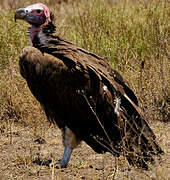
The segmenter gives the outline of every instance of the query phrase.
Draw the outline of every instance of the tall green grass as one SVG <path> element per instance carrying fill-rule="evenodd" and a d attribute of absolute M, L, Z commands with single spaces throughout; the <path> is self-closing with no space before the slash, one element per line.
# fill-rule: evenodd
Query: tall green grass
<path fill-rule="evenodd" d="M 73 0 L 68 3 L 64 3 L 53 5 L 49 0 L 49 7 L 53 12 L 55 16 L 55 23 L 57 27 L 57 34 L 58 34 L 80 46 L 103 57 L 128 80 L 130 86 L 135 92 L 143 109 L 149 120 L 156 120 L 167 121 L 170 119 L 169 115 L 170 99 L 170 91 L 169 87 L 170 83 L 169 60 L 170 53 L 169 42 L 169 18 L 170 6 L 167 0 L 157 1 L 124 1 L 118 1 L 92 0 L 82 1 Z M 19 54 L 22 48 L 29 44 L 26 35 L 26 24 L 22 22 L 15 24 L 13 19 L 14 9 L 10 5 L 10 11 L 2 11 L 0 15 L 1 22 L 0 29 L 0 120 L 14 119 L 17 121 L 35 126 L 37 121 L 41 121 L 45 118 L 37 102 L 31 94 L 24 80 L 20 75 L 18 67 Z M 21 7 L 16 5 L 14 8 Z M 30 3 L 26 2 L 27 6 Z"/>
<path fill-rule="evenodd" d="M 117 2 L 115 1 L 94 0 L 85 4 L 79 4 L 75 3 L 73 7 L 75 13 L 68 11 L 66 18 L 66 23 L 63 30 L 58 21 L 58 33 L 64 32 L 64 35 L 80 46 L 103 57 L 127 79 L 130 85 L 137 95 L 140 101 L 141 105 L 148 115 L 148 118 L 166 121 L 170 118 L 169 114 L 170 92 L 169 84 L 170 86 L 169 57 L 169 22 L 170 24 L 169 17 L 170 7 L 168 1 L 131 1 L 126 0 Z"/>

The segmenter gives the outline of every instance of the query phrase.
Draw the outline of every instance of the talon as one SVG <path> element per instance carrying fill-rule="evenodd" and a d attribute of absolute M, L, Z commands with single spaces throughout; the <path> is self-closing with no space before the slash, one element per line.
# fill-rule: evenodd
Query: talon
<path fill-rule="evenodd" d="M 63 168 L 64 168 L 63 166 L 62 168 L 60 164 L 56 164 L 55 167 L 60 170 Z"/>
<path fill-rule="evenodd" d="M 73 150 L 69 147 L 64 147 L 64 153 L 62 159 L 57 163 L 52 163 L 54 162 L 49 163 L 49 167 L 52 168 L 53 168 L 53 166 L 57 168 L 58 169 L 66 168 L 68 163 L 69 162 L 72 151 Z"/>
<path fill-rule="evenodd" d="M 58 163 L 50 163 L 49 166 L 51 168 L 56 167 L 54 168 L 60 169 L 68 167 L 66 166 L 68 165 L 62 162 L 61 163 L 61 159 Z"/>
<path fill-rule="evenodd" d="M 53 168 L 54 164 L 52 161 L 50 164 L 49 162 L 49 167 L 52 168 Z"/>

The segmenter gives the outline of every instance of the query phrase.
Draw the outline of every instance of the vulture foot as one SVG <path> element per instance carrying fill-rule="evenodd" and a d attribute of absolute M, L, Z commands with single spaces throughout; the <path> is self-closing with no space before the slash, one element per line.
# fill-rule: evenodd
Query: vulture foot
<path fill-rule="evenodd" d="M 69 161 L 72 153 L 72 149 L 70 147 L 66 146 L 65 145 L 64 150 L 63 157 L 62 158 L 59 162 L 55 164 L 55 166 L 57 169 L 64 168 L 66 168 Z M 49 166 L 52 167 L 53 167 L 54 164 L 52 163 L 50 163 Z"/>

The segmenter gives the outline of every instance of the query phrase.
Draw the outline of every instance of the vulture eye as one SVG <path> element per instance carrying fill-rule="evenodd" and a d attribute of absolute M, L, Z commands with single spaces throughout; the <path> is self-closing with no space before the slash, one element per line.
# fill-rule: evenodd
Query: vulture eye
<path fill-rule="evenodd" d="M 40 12 L 41 14 L 41 10 L 38 9 L 38 10 L 35 11 L 39 14 Z"/>

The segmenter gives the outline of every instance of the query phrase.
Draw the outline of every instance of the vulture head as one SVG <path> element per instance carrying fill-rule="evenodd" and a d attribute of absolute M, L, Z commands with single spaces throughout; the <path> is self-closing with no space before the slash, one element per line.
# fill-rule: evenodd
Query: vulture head
<path fill-rule="evenodd" d="M 50 16 L 50 12 L 47 6 L 41 3 L 38 3 L 31 5 L 25 8 L 21 8 L 16 11 L 15 14 L 15 22 L 17 19 L 21 19 L 26 21 L 30 24 L 35 26 L 38 27 L 45 23 L 47 23 L 51 21 Z"/>
<path fill-rule="evenodd" d="M 38 3 L 31 5 L 25 8 L 20 8 L 17 10 L 16 10 L 14 18 L 16 22 L 17 19 L 23 20 L 29 23 L 31 26 L 30 30 L 31 40 L 33 40 L 35 36 L 41 29 L 41 27 L 45 24 L 49 24 L 47 23 L 51 22 L 51 15 L 49 10 L 47 6 L 41 3 Z"/>

